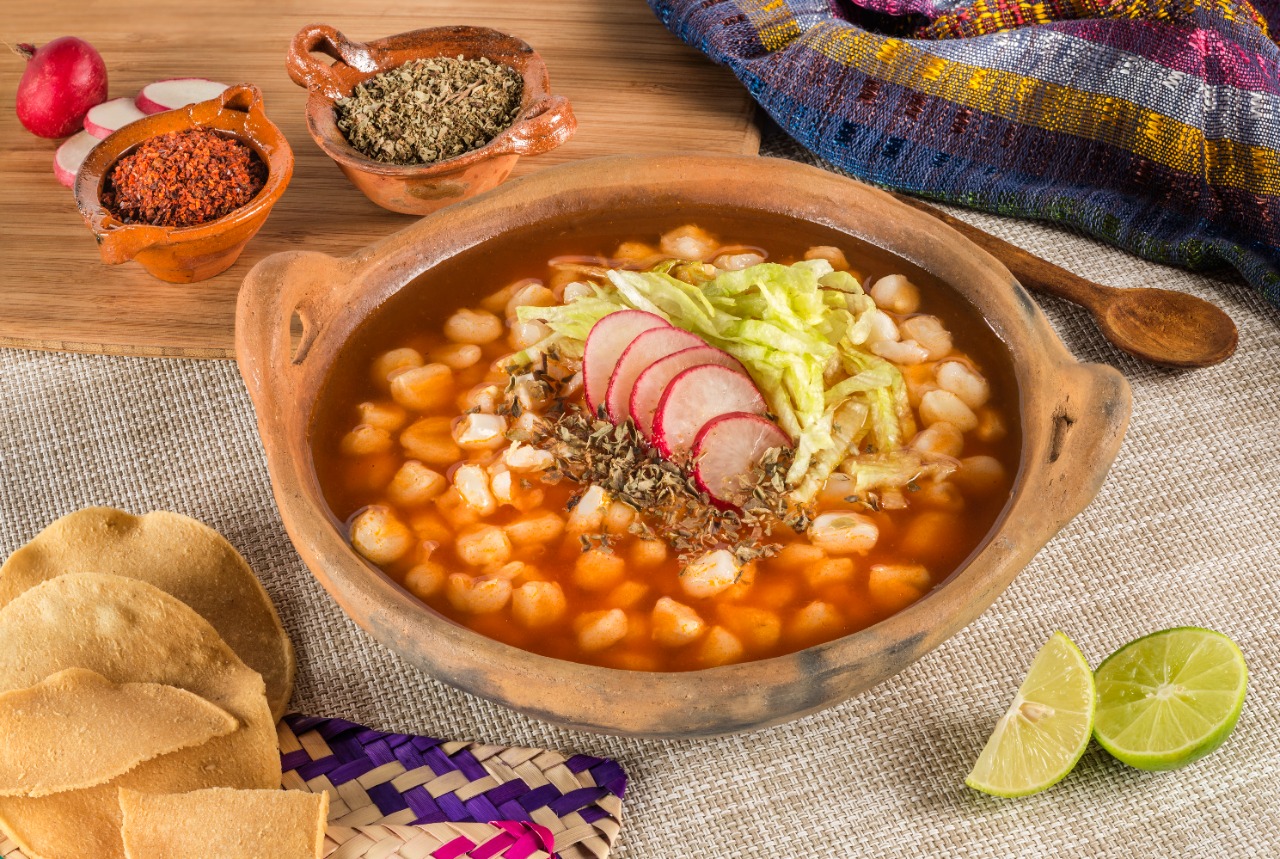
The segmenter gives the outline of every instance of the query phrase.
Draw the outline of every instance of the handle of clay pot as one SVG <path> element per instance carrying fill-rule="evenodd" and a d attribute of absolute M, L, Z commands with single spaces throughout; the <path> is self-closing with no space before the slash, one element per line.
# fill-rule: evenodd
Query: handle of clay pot
<path fill-rule="evenodd" d="M 318 252 L 295 251 L 273 254 L 256 264 L 247 275 L 238 296 L 235 329 L 236 356 L 251 396 L 262 420 L 280 409 L 283 396 L 296 391 L 313 344 L 343 305 L 342 287 L 347 281 L 343 261 Z M 301 336 L 295 346 L 292 334 L 292 321 L 296 313 L 301 322 Z"/>
<path fill-rule="evenodd" d="M 562 96 L 543 96 L 524 111 L 498 143 L 497 149 L 499 154 L 535 155 L 554 149 L 569 139 L 576 130 L 577 122 L 569 100 Z"/>
<path fill-rule="evenodd" d="M 372 72 L 377 70 L 377 63 L 370 48 L 366 44 L 349 40 L 340 32 L 331 26 L 314 24 L 302 28 L 293 39 L 286 56 L 286 68 L 291 79 L 300 86 L 318 91 L 335 100 L 345 95 L 342 84 L 330 66 L 316 59 L 312 53 L 322 53 L 362 72 Z"/>
<path fill-rule="evenodd" d="M 1087 506 L 1099 489 L 1118 452 L 1130 417 L 1132 402 L 1130 386 L 1122 374 L 1112 367 L 1096 364 L 1077 364 L 1073 362 L 1057 368 L 1057 398 L 1052 414 L 1050 440 L 1044 456 L 1042 476 L 1043 524 L 1052 528 L 1046 540 Z"/>

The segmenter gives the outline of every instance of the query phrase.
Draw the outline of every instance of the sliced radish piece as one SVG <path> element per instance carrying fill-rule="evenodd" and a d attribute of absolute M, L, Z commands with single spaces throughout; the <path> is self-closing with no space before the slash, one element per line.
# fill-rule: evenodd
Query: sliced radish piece
<path fill-rule="evenodd" d="M 662 358 L 643 371 L 636 380 L 629 402 L 629 413 L 644 437 L 652 442 L 654 422 L 659 405 L 667 387 L 676 376 L 692 367 L 704 365 L 716 365 L 737 372 L 746 377 L 748 373 L 737 360 L 724 351 L 707 345 L 689 348 Z"/>
<path fill-rule="evenodd" d="M 136 107 L 133 98 L 117 98 L 99 104 L 89 110 L 85 117 L 83 124 L 86 131 L 98 139 L 104 139 L 116 130 L 147 115 Z"/>
<path fill-rule="evenodd" d="M 89 153 L 99 143 L 99 139 L 85 131 L 81 131 L 66 140 L 56 151 L 54 161 L 54 173 L 60 183 L 68 187 L 74 186 L 78 170 Z"/>
<path fill-rule="evenodd" d="M 609 383 L 605 401 L 609 419 L 617 425 L 628 418 L 631 394 L 640 375 L 654 363 L 663 358 L 686 349 L 708 345 L 699 336 L 675 327 L 666 327 L 646 331 L 637 336 L 626 349 L 616 364 Z"/>
<path fill-rule="evenodd" d="M 734 412 L 714 418 L 706 424 L 698 434 L 693 445 L 694 479 L 700 489 L 708 494 L 716 505 L 724 509 L 739 507 L 750 497 L 742 479 L 751 473 L 769 450 L 782 447 L 791 448 L 792 441 L 776 424 L 755 414 L 744 412 Z"/>
<path fill-rule="evenodd" d="M 181 78 L 157 81 L 145 86 L 134 99 L 136 107 L 146 115 L 174 109 L 213 98 L 219 95 L 228 87 L 224 84 L 201 78 Z"/>
<path fill-rule="evenodd" d="M 648 330 L 671 327 L 667 321 L 655 314 L 637 310 L 623 310 L 604 316 L 593 325 L 585 342 L 583 360 L 584 396 L 587 406 L 593 415 L 605 401 L 610 380 L 618 360 L 636 337 Z"/>
<path fill-rule="evenodd" d="M 766 413 L 766 404 L 755 384 L 747 377 L 730 369 L 715 365 L 702 365 L 685 370 L 673 379 L 662 396 L 654 421 L 654 440 L 659 450 L 669 459 L 677 459 L 689 453 L 699 432 L 713 419 L 725 414 L 740 412 L 762 415 Z"/>

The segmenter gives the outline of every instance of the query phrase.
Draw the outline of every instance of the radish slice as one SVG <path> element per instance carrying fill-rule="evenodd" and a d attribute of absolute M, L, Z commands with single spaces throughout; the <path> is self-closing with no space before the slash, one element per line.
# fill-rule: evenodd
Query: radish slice
<path fill-rule="evenodd" d="M 698 433 L 714 418 L 734 412 L 746 412 L 763 416 L 767 406 L 754 383 L 746 376 L 721 366 L 703 365 L 685 370 L 673 379 L 662 396 L 654 422 L 654 439 L 659 450 L 669 459 L 676 459 L 690 452 Z"/>
<path fill-rule="evenodd" d="M 144 87 L 134 99 L 136 107 L 144 114 L 151 114 L 174 109 L 213 98 L 219 95 L 228 87 L 224 84 L 201 78 L 180 78 L 153 82 Z"/>
<path fill-rule="evenodd" d="M 89 153 L 101 141 L 84 130 L 67 139 L 56 151 L 54 161 L 54 173 L 60 183 L 68 187 L 74 186 L 78 170 Z"/>
<path fill-rule="evenodd" d="M 583 359 L 584 399 L 593 416 L 600 405 L 604 405 L 610 380 L 618 360 L 633 340 L 643 332 L 657 328 L 670 328 L 669 322 L 654 314 L 637 310 L 623 310 L 604 316 L 593 325 L 585 342 Z"/>
<path fill-rule="evenodd" d="M 99 104 L 89 110 L 84 119 L 84 129 L 96 138 L 104 139 L 116 130 L 147 115 L 136 107 L 133 98 L 117 98 Z"/>
<path fill-rule="evenodd" d="M 707 345 L 698 335 L 673 327 L 646 330 L 635 338 L 620 357 L 610 379 L 606 396 L 606 407 L 609 419 L 617 425 L 623 422 L 628 418 L 631 395 L 638 377 L 654 363 L 663 358 L 686 349 Z"/>
<path fill-rule="evenodd" d="M 643 371 L 636 380 L 629 403 L 629 413 L 638 428 L 646 439 L 653 441 L 654 422 L 659 405 L 667 387 L 677 375 L 695 366 L 714 365 L 729 369 L 746 377 L 748 373 L 737 360 L 724 351 L 707 345 L 689 348 L 662 358 Z"/>
<path fill-rule="evenodd" d="M 750 496 L 742 480 L 756 468 L 766 453 L 771 449 L 791 446 L 791 441 L 786 434 L 772 422 L 755 414 L 744 412 L 734 412 L 714 418 L 706 424 L 698 434 L 693 446 L 694 478 L 699 488 L 708 494 L 716 505 L 723 509 L 740 507 Z"/>

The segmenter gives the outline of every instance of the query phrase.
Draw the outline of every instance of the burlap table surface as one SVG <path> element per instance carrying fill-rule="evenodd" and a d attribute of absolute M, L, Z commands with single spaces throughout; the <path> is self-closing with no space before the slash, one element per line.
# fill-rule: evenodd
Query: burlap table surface
<path fill-rule="evenodd" d="M 1280 392 L 1280 315 L 1243 285 L 1149 264 L 1086 238 L 1040 225 L 957 211 L 960 216 L 1087 277 L 1122 287 L 1157 284 L 1202 295 L 1223 305 L 1240 327 L 1240 352 L 1223 366 L 1192 372 L 1161 371 L 1129 358 L 1107 345 L 1084 311 L 1053 299 L 1040 300 L 1054 327 L 1079 359 L 1116 365 L 1134 385 L 1134 416 L 1118 459 L 1096 500 L 1046 547 L 981 618 L 902 674 L 843 704 L 788 725 L 712 741 L 636 742 L 561 730 L 434 682 L 382 648 L 345 617 L 307 572 L 286 537 L 275 506 L 249 400 L 233 362 L 129 359 L 0 350 L 0 552 L 10 553 L 54 518 L 87 505 L 108 504 L 139 512 L 169 508 L 208 522 L 240 549 L 264 581 L 299 652 L 299 678 L 293 710 L 357 721 L 380 729 L 586 752 L 618 758 L 631 776 L 618 858 L 831 856 L 920 857 L 1280 857 L 1280 528 Z M 1015 691 L 1035 650 L 1058 628 L 1073 636 L 1093 664 L 1134 636 L 1186 623 L 1222 630 L 1240 643 L 1251 668 L 1250 692 L 1237 731 L 1222 750 L 1182 771 L 1152 775 L 1125 768 L 1094 746 L 1067 779 L 1048 793 L 1010 802 L 970 792 L 961 781 Z M 772 137 L 765 151 L 802 158 L 790 143 Z"/>

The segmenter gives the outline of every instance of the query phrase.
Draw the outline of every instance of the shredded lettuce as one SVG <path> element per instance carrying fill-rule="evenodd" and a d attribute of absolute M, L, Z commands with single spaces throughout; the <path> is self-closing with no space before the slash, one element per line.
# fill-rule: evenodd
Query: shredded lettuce
<path fill-rule="evenodd" d="M 810 501 L 835 469 L 859 458 L 861 441 L 867 437 L 879 453 L 897 450 L 914 431 L 902 376 L 896 367 L 860 348 L 869 336 L 875 305 L 852 274 L 834 271 L 826 260 L 808 260 L 789 265 L 762 263 L 739 271 L 723 272 L 695 285 L 670 274 L 689 270 L 691 264 L 669 261 L 649 271 L 607 270 L 608 285 L 593 285 L 593 292 L 558 307 L 520 307 L 520 321 L 541 320 L 549 326 L 552 335 L 515 358 L 519 362 L 553 346 L 572 358 L 582 355 L 582 342 L 596 321 L 611 312 L 632 308 L 655 313 L 739 359 L 755 381 L 779 425 L 795 442 L 795 455 L 786 479 L 798 502 Z"/>

